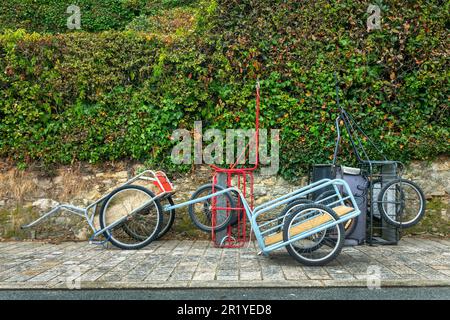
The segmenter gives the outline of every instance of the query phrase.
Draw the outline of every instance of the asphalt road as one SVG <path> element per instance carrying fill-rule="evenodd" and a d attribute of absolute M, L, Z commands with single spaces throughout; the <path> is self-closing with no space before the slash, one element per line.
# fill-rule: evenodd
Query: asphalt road
<path fill-rule="evenodd" d="M 394 300 L 450 300 L 450 287 L 411 287 L 405 288 L 393 287 L 371 290 L 364 288 L 249 288 L 217 289 L 168 289 L 110 290 L 0 290 L 0 300 L 115 300 L 231 300 L 264 300 L 268 299 L 281 300 L 354 300 L 377 300 L 381 299 Z"/>

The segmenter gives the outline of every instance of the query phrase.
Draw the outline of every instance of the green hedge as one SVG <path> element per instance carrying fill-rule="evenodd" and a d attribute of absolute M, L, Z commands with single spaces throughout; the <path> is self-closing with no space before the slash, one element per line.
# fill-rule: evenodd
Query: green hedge
<path fill-rule="evenodd" d="M 334 133 L 332 124 L 337 112 L 334 100 L 333 70 L 339 71 L 343 82 L 342 103 L 353 114 L 363 127 L 383 148 L 389 158 L 407 161 L 414 159 L 430 159 L 440 153 L 449 153 L 449 141 L 450 113 L 448 108 L 449 90 L 449 77 L 446 22 L 449 17 L 449 3 L 442 1 L 391 1 L 385 5 L 381 5 L 382 29 L 371 32 L 366 31 L 367 2 L 347 0 L 334 3 L 328 1 L 300 2 L 268 1 L 220 1 L 217 19 L 208 26 L 210 35 L 214 35 L 214 51 L 222 53 L 214 63 L 216 67 L 212 74 L 220 84 L 238 84 L 257 77 L 267 80 L 264 105 L 270 110 L 263 111 L 267 126 L 282 128 L 282 155 L 283 172 L 287 175 L 297 175 L 306 163 L 323 162 L 331 155 Z M 237 85 L 230 95 L 237 101 L 240 93 Z"/>
<path fill-rule="evenodd" d="M 431 159 L 439 154 L 448 153 L 450 118 L 448 107 L 449 68 L 446 48 L 448 12 L 441 1 L 392 1 L 382 6 L 383 28 L 369 33 L 366 29 L 367 3 L 347 0 L 332 4 L 324 0 L 305 2 L 275 1 L 241 1 L 224 0 L 208 2 L 197 16 L 197 31 L 179 36 L 152 35 L 130 31 L 111 31 L 94 34 L 74 33 L 55 35 L 30 34 L 23 31 L 6 31 L 0 37 L 0 93 L 0 154 L 22 163 L 41 161 L 47 164 L 66 163 L 79 160 L 92 162 L 129 158 L 143 160 L 154 166 L 177 170 L 187 168 L 172 165 L 169 158 L 172 144 L 168 136 L 177 127 L 192 128 L 194 120 L 203 120 L 204 127 L 230 128 L 251 127 L 253 122 L 254 84 L 257 78 L 262 80 L 262 127 L 281 129 L 281 173 L 287 177 L 302 175 L 309 164 L 328 161 L 332 152 L 335 133 L 333 125 L 337 112 L 334 94 L 333 71 L 338 70 L 342 83 L 341 102 L 382 147 L 389 158 L 407 161 L 414 159 Z"/>
<path fill-rule="evenodd" d="M 198 1 L 190 0 L 3 0 L 0 4 L 0 30 L 22 28 L 32 32 L 58 33 L 72 31 L 67 28 L 67 18 L 71 15 L 66 12 L 68 6 L 72 5 L 76 5 L 80 7 L 81 17 L 81 29 L 84 31 L 95 32 L 107 30 L 122 30 L 138 16 L 150 16 L 158 14 L 164 15 L 164 11 L 172 8 L 189 6 L 194 4 Z"/>
<path fill-rule="evenodd" d="M 113 29 L 123 29 L 134 17 L 140 6 L 131 6 L 132 1 L 114 0 L 41 0 L 3 0 L 0 5 L 0 30 L 11 28 L 23 28 L 29 31 L 44 32 L 64 32 L 69 31 L 67 28 L 67 18 L 71 15 L 66 13 L 67 7 L 73 4 L 80 7 L 82 22 L 82 30 L 89 31 L 99 31 Z"/>

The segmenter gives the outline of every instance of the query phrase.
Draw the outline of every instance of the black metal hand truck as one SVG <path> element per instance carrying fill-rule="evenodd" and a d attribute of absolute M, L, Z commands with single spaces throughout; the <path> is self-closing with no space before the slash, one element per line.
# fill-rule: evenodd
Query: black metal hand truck
<path fill-rule="evenodd" d="M 375 244 L 397 244 L 400 238 L 402 229 L 410 227 L 418 223 L 422 218 L 425 212 L 425 197 L 422 190 L 414 182 L 401 178 L 402 174 L 405 168 L 404 164 L 395 160 L 389 160 L 358 124 L 352 116 L 339 103 L 339 85 L 335 72 L 336 90 L 336 100 L 339 111 L 339 115 L 336 119 L 335 123 L 337 134 L 333 158 L 333 165 L 336 165 L 341 139 L 341 133 L 340 126 L 343 125 L 349 139 L 350 143 L 363 174 L 368 180 L 367 202 L 368 206 L 367 241 L 370 245 Z M 363 144 L 364 139 L 376 152 L 381 157 L 377 160 L 371 159 Z"/>

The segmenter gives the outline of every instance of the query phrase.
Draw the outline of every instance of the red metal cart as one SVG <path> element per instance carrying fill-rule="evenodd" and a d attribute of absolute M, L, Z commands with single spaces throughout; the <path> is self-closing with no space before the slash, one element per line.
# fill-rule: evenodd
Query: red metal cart
<path fill-rule="evenodd" d="M 237 158 L 236 161 L 227 168 L 222 168 L 212 164 L 211 167 L 214 171 L 212 181 L 212 193 L 216 192 L 215 186 L 219 185 L 222 187 L 237 187 L 246 199 L 252 210 L 254 207 L 254 171 L 258 168 L 259 158 L 259 125 L 260 103 L 260 85 L 257 81 L 256 89 L 255 126 L 255 132 L 254 139 L 250 139 L 243 151 Z M 217 203 L 213 201 L 212 206 L 212 240 L 217 247 L 234 248 L 241 247 L 248 241 L 247 236 L 247 227 L 245 209 L 239 196 L 236 194 L 234 198 L 235 202 L 232 207 L 230 203 Z M 231 222 L 225 230 L 221 231 L 216 231 L 214 227 L 219 219 L 229 214 L 233 215 Z M 255 149 L 255 164 L 250 167 L 245 167 L 245 164 L 250 157 L 250 152 L 253 145 Z M 244 165 L 239 165 L 240 160 L 244 160 Z"/>

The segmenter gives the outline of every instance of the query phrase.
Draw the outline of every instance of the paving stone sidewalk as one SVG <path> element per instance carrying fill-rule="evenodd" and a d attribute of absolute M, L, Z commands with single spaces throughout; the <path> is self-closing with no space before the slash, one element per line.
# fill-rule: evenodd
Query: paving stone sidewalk
<path fill-rule="evenodd" d="M 257 255 L 256 243 L 250 243 L 249 247 L 237 249 L 217 249 L 208 241 L 179 241 L 175 240 L 157 241 L 138 251 L 124 251 L 113 248 L 106 249 L 83 242 L 66 242 L 59 244 L 51 244 L 40 242 L 0 242 L 0 289 L 39 288 L 85 288 L 134 288 L 235 287 L 319 287 L 350 286 L 361 287 L 382 285 L 380 286 L 450 286 L 450 239 L 403 238 L 397 246 L 369 246 L 345 247 L 340 255 L 336 260 L 324 267 L 307 267 L 299 264 L 289 256 L 285 250 L 274 252 L 268 257 Z"/>

